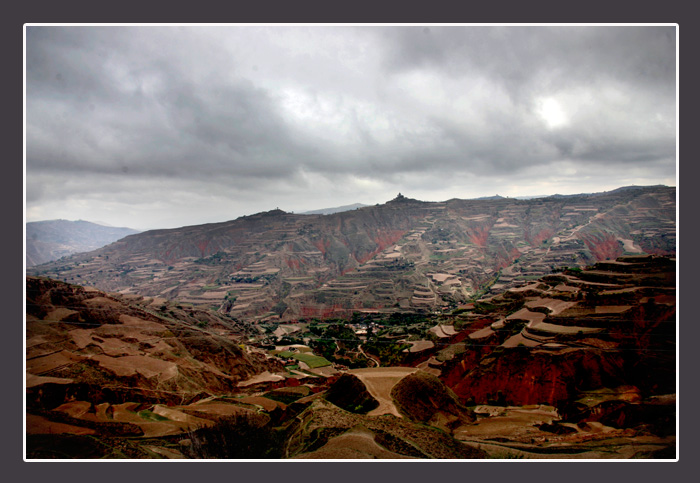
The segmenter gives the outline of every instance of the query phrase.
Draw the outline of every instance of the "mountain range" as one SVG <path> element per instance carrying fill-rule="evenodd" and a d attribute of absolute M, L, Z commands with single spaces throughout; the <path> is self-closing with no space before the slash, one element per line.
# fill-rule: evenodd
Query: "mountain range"
<path fill-rule="evenodd" d="M 136 229 L 112 227 L 81 220 L 76 221 L 62 220 L 48 220 L 46 221 L 30 222 L 26 223 L 26 263 L 27 267 L 38 265 L 80 252 L 92 251 L 126 236 L 137 233 Z"/>
<path fill-rule="evenodd" d="M 622 188 L 611 192 L 521 200 L 512 198 L 426 202 L 399 196 L 384 204 L 326 215 L 300 215 L 277 210 L 241 217 L 233 221 L 163 230 L 154 230 L 127 236 L 107 246 L 29 269 L 28 273 L 117 292 L 161 297 L 214 309 L 234 317 L 253 320 L 347 317 L 355 313 L 422 313 L 453 308 L 488 295 L 492 296 L 547 274 L 560 267 L 580 267 L 627 254 L 673 255 L 676 248 L 676 190 L 672 187 L 655 186 Z"/>
<path fill-rule="evenodd" d="M 28 458 L 388 459 L 621 458 L 672 459 L 676 457 L 676 189 L 671 187 L 627 187 L 609 192 L 522 200 L 511 198 L 425 202 L 398 196 L 388 203 L 330 214 L 303 215 L 274 210 L 219 223 L 137 233 L 90 252 L 76 254 L 26 270 L 26 452 Z"/>

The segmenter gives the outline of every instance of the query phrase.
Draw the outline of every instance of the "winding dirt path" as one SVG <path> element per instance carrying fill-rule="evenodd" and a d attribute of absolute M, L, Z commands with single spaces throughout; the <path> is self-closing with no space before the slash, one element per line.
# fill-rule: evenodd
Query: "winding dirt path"
<path fill-rule="evenodd" d="M 391 414 L 398 417 L 402 417 L 393 402 L 391 395 L 391 390 L 397 382 L 408 375 L 418 371 L 418 368 L 396 367 L 381 367 L 377 368 L 373 368 L 353 369 L 348 372 L 358 377 L 365 385 L 369 393 L 379 402 L 379 406 L 367 414 L 370 416 L 375 416 L 385 414 Z"/>
<path fill-rule="evenodd" d="M 372 356 L 364 352 L 361 345 L 358 347 L 359 352 L 366 358 L 370 360 L 374 363 L 376 368 L 380 367 L 380 362 Z"/>

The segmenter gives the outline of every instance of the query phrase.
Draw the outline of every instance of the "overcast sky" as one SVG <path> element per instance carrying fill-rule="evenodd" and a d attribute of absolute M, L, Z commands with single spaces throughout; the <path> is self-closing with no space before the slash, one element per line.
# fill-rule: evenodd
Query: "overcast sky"
<path fill-rule="evenodd" d="M 381 204 L 401 193 L 427 202 L 495 195 L 512 196 L 598 192 L 628 185 L 676 184 L 676 28 L 657 26 L 578 26 L 540 27 L 432 26 L 229 26 L 201 27 L 31 26 L 26 28 L 26 220 L 80 219 L 139 229 L 163 228 L 222 221 L 276 208 L 297 212 L 354 203 Z"/>

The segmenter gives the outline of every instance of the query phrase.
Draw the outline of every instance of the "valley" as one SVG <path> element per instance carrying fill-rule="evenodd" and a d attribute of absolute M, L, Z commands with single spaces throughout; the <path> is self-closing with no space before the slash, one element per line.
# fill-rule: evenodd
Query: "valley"
<path fill-rule="evenodd" d="M 432 204 L 400 197 L 382 205 L 327 215 L 295 215 L 275 210 L 224 223 L 134 234 L 100 249 L 29 269 L 26 280 L 26 449 L 28 458 L 251 459 L 669 459 L 676 458 L 676 339 L 675 188 L 649 187 L 588 195 L 537 199 L 453 200 Z"/>

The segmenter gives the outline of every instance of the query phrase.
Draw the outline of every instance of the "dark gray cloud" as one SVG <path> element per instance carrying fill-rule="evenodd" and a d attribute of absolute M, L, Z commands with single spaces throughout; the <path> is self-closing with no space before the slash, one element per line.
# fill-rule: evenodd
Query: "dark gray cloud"
<path fill-rule="evenodd" d="M 160 35 L 144 39 L 141 34 L 131 38 L 130 29 L 97 29 L 57 30 L 55 42 L 39 28 L 41 34 L 33 38 L 34 27 L 29 29 L 28 56 L 28 123 L 27 168 L 65 172 L 124 173 L 130 176 L 161 176 L 209 178 L 288 176 L 294 169 L 292 157 L 302 157 L 308 150 L 295 143 L 269 94 L 245 79 L 210 76 L 200 80 L 195 73 L 201 65 L 211 70 L 210 59 L 204 60 L 185 55 L 180 59 L 177 51 L 168 50 L 163 54 L 141 51 L 145 41 L 158 42 Z M 188 62 L 195 72 L 188 72 Z"/>
<path fill-rule="evenodd" d="M 381 202 L 409 188 L 426 199 L 563 192 L 570 179 L 587 180 L 579 191 L 596 191 L 628 184 L 673 184 L 675 177 L 676 59 L 675 28 L 650 26 L 594 27 L 459 27 L 455 26 L 377 27 L 90 27 L 28 26 L 26 34 L 26 151 L 28 219 L 91 218 L 141 228 L 222 220 L 274 207 L 300 210 L 360 202 Z"/>
<path fill-rule="evenodd" d="M 436 68 L 456 78 L 476 73 L 487 75 L 492 81 L 508 86 L 508 90 L 513 92 L 544 89 L 553 90 L 606 78 L 614 79 L 674 95 L 675 59 L 675 31 L 673 27 L 653 26 L 624 26 L 620 27 L 590 26 L 541 27 L 537 26 L 466 27 L 451 26 L 447 27 L 396 27 L 373 31 L 389 43 L 383 63 L 385 70 L 395 72 L 413 69 Z"/>
<path fill-rule="evenodd" d="M 530 165 L 553 160 L 550 147 L 556 147 L 560 155 L 581 161 L 652 161 L 664 157 L 673 159 L 675 148 L 675 29 L 667 27 L 644 27 L 626 26 L 617 28 L 603 27 L 495 27 L 392 28 L 377 32 L 392 45 L 385 50 L 383 65 L 386 72 L 396 75 L 414 71 L 437 71 L 469 85 L 469 79 L 482 78 L 494 86 L 494 97 L 500 96 L 509 104 L 510 113 L 487 106 L 480 111 L 481 120 L 488 125 L 486 138 L 471 127 L 462 130 L 456 122 L 437 121 L 465 153 L 473 153 L 475 160 L 485 160 L 497 170 L 517 159 Z M 517 111 L 523 107 L 533 109 L 538 97 L 558 96 L 578 97 L 575 116 L 567 127 L 553 132 L 542 131 L 541 126 L 528 124 L 532 117 Z"/>

